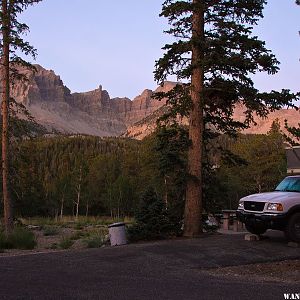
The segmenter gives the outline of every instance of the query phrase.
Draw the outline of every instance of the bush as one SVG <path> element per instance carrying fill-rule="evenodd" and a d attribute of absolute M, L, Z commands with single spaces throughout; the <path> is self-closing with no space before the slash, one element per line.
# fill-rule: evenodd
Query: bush
<path fill-rule="evenodd" d="M 150 187 L 146 191 L 141 198 L 140 206 L 138 210 L 135 215 L 136 219 L 136 223 L 128 228 L 128 238 L 130 241 L 145 240 L 164 239 L 169 237 L 178 235 L 180 231 L 180 223 L 173 220 L 166 209 L 164 202 L 160 199 L 154 189 Z"/>
<path fill-rule="evenodd" d="M 44 233 L 43 231 L 44 236 L 53 236 L 58 234 L 59 232 L 59 228 L 55 226 L 45 226 L 44 229 Z"/>
<path fill-rule="evenodd" d="M 58 248 L 58 247 L 57 243 L 53 243 L 48 249 L 50 249 L 54 250 Z"/>
<path fill-rule="evenodd" d="M 70 238 L 70 239 L 74 241 L 77 240 L 81 239 L 85 234 L 84 232 L 78 231 L 74 233 Z"/>
<path fill-rule="evenodd" d="M 81 222 L 79 222 L 75 224 L 74 228 L 77 230 L 81 230 L 85 227 L 84 226 Z"/>
<path fill-rule="evenodd" d="M 96 236 L 92 236 L 85 240 L 84 243 L 86 244 L 87 248 L 97 248 L 101 247 L 104 243 L 104 240 L 102 236 L 98 235 Z"/>
<path fill-rule="evenodd" d="M 0 252 L 3 252 L 6 247 L 6 238 L 3 232 L 1 230 L 0 233 Z"/>
<path fill-rule="evenodd" d="M 29 250 L 33 249 L 36 245 L 36 240 L 34 234 L 29 230 L 25 228 L 21 227 L 16 227 L 11 234 L 10 234 L 6 237 L 4 233 L 2 231 L 0 234 L 0 249 L 14 249 Z"/>
<path fill-rule="evenodd" d="M 63 238 L 58 245 L 59 248 L 64 249 L 69 249 L 74 243 L 74 241 L 73 241 L 69 238 Z"/>

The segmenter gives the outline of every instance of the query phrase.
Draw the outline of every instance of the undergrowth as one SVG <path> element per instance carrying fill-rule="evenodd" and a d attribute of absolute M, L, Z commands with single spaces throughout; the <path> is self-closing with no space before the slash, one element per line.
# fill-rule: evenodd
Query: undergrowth
<path fill-rule="evenodd" d="M 7 236 L 2 232 L 0 232 L 0 249 L 14 249 L 29 250 L 33 249 L 36 245 L 36 239 L 33 233 L 29 230 L 25 228 L 21 227 L 17 227 L 13 230 L 14 231 Z"/>

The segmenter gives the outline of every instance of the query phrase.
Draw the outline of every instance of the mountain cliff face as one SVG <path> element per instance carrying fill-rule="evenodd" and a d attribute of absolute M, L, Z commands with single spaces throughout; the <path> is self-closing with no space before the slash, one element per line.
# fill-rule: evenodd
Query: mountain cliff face
<path fill-rule="evenodd" d="M 284 126 L 285 120 L 289 120 L 288 121 L 289 126 L 297 127 L 300 122 L 300 111 L 296 111 L 295 109 L 282 109 L 277 111 L 271 112 L 268 117 L 263 119 L 256 116 L 253 118 L 256 124 L 247 129 L 242 132 L 245 134 L 264 134 L 269 131 L 274 120 L 278 120 L 280 124 L 283 131 L 285 131 Z M 133 138 L 140 140 L 155 131 L 156 125 L 156 119 L 162 115 L 166 108 L 167 107 L 163 106 L 156 111 L 145 118 L 128 127 L 126 131 L 122 136 Z M 240 106 L 237 106 L 234 114 L 234 118 L 240 121 L 244 121 L 244 107 Z M 186 125 L 189 123 L 186 119 L 181 122 Z"/>
<path fill-rule="evenodd" d="M 12 89 L 12 96 L 19 102 L 25 105 L 29 111 L 35 118 L 37 122 L 44 126 L 50 131 L 58 131 L 64 133 L 74 133 L 87 134 L 101 136 L 118 136 L 125 132 L 127 127 L 149 115 L 155 111 L 165 103 L 164 101 L 160 102 L 151 98 L 153 91 L 146 90 L 132 101 L 127 98 L 117 98 L 111 99 L 108 92 L 100 85 L 98 89 L 83 93 L 71 93 L 69 89 L 65 86 L 60 78 L 51 70 L 47 70 L 36 64 L 36 71 L 20 70 L 27 75 L 28 81 L 15 84 Z M 167 83 L 163 89 L 170 89 L 175 84 L 171 83 Z"/>
<path fill-rule="evenodd" d="M 62 80 L 51 70 L 46 70 L 40 66 L 36 64 L 36 71 L 34 74 L 32 71 L 21 69 L 20 72 L 24 74 L 28 80 L 24 82 L 19 82 L 14 85 L 13 86 L 11 91 L 14 98 L 25 105 L 39 104 L 42 102 L 64 102 L 71 97 L 70 90 L 64 86 Z"/>
<path fill-rule="evenodd" d="M 55 74 L 53 70 L 47 70 L 36 64 L 36 72 L 25 70 L 20 70 L 27 75 L 28 81 L 24 82 L 19 82 L 12 87 L 12 96 L 19 102 L 25 105 L 37 122 L 44 126 L 50 131 L 72 134 L 86 134 L 100 136 L 118 136 L 122 134 L 125 136 L 140 139 L 153 132 L 156 126 L 156 119 L 164 112 L 166 100 L 159 101 L 151 98 L 154 91 L 147 89 L 132 100 L 128 98 L 110 98 L 109 93 L 100 86 L 96 89 L 92 91 L 81 93 L 73 93 L 65 86 L 59 76 Z M 299 121 L 299 112 L 291 109 L 284 109 L 270 114 L 268 119 L 262 119 L 256 118 L 257 125 L 245 131 L 245 133 L 265 133 L 269 130 L 273 120 L 277 118 L 283 126 L 285 119 L 289 120 L 290 125 L 297 126 Z M 166 82 L 163 87 L 158 87 L 157 91 L 167 91 L 173 88 L 176 83 Z M 243 119 L 243 107 L 237 107 L 235 113 L 235 117 L 238 121 Z"/>

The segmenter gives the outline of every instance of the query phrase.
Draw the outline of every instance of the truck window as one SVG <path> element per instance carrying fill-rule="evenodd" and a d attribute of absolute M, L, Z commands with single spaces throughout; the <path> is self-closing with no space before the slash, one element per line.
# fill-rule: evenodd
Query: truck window
<path fill-rule="evenodd" d="M 276 191 L 294 192 L 300 192 L 300 178 L 296 177 L 287 177 L 279 184 L 275 190 Z"/>

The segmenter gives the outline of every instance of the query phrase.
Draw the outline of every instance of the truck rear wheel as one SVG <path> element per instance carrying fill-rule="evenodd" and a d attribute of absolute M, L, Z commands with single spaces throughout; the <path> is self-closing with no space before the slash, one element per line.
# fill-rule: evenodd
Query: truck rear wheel
<path fill-rule="evenodd" d="M 286 227 L 285 233 L 287 238 L 292 241 L 299 243 L 300 243 L 300 212 L 293 214 L 289 219 L 288 223 Z"/>
<path fill-rule="evenodd" d="M 265 233 L 267 229 L 266 227 L 257 225 L 249 224 L 245 224 L 245 226 L 247 230 L 248 231 L 253 234 L 260 235 Z"/>

